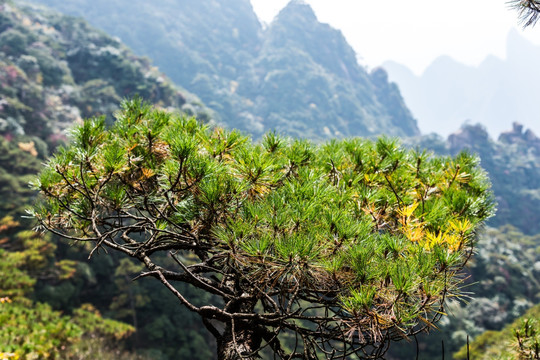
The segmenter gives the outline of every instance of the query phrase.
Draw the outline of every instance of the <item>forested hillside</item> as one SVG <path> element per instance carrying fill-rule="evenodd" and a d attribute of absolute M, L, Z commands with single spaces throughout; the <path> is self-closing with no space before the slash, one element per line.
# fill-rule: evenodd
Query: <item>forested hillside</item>
<path fill-rule="evenodd" d="M 319 22 L 309 6 L 301 1 L 292 1 L 268 27 L 263 27 L 259 22 L 248 0 L 204 1 L 181 0 L 177 1 L 104 1 L 79 0 L 75 1 L 36 0 L 41 3 L 71 14 L 86 17 L 92 24 L 120 38 L 138 53 L 152 58 L 158 66 L 176 82 L 199 96 L 210 108 L 214 109 L 223 123 L 258 136 L 266 131 L 274 129 L 289 135 L 319 139 L 348 136 L 368 136 L 382 133 L 400 136 L 418 135 L 417 125 L 404 103 L 397 87 L 389 82 L 384 70 L 378 69 L 370 73 L 358 65 L 355 54 L 339 31 Z"/>
<path fill-rule="evenodd" d="M 195 96 L 175 86 L 146 59 L 137 57 L 118 41 L 91 27 L 84 21 L 41 9 L 15 7 L 12 2 L 2 2 L 0 16 L 0 133 L 2 137 L 2 173 L 8 184 L 0 188 L 2 198 L 9 199 L 0 206 L 0 216 L 5 216 L 15 204 L 25 203 L 15 200 L 27 193 L 26 178 L 16 182 L 9 174 L 21 176 L 35 172 L 40 163 L 58 143 L 65 141 L 67 129 L 84 118 L 103 115 L 110 119 L 123 98 L 138 95 L 164 108 L 181 109 L 206 121 L 210 119 L 209 113 Z M 30 154 L 33 161 L 14 161 L 15 153 Z"/>
<path fill-rule="evenodd" d="M 459 352 L 453 357 L 457 360 L 463 360 L 473 358 L 481 360 L 502 359 L 506 360 L 521 359 L 538 359 L 540 354 L 540 333 L 538 332 L 540 315 L 540 305 L 537 305 L 532 308 L 524 315 L 499 331 L 487 331 L 470 344 L 470 348 L 462 347 Z"/>
<path fill-rule="evenodd" d="M 134 324 L 140 334 L 142 327 L 162 321 L 151 334 L 159 334 L 164 328 L 163 324 L 180 321 L 184 330 L 189 328 L 190 317 L 172 314 L 165 318 L 135 319 L 135 306 L 164 307 L 159 291 L 144 290 L 145 296 L 137 293 L 139 286 L 126 291 L 133 268 L 112 257 L 102 257 L 89 262 L 83 250 L 53 237 L 32 232 L 34 222 L 24 216 L 35 195 L 27 185 L 54 149 L 67 140 L 67 129 L 87 117 L 105 115 L 110 122 L 123 97 L 139 95 L 163 108 L 195 115 L 204 120 L 210 120 L 210 113 L 195 96 L 174 85 L 146 59 L 136 56 L 117 40 L 91 27 L 83 20 L 31 7 L 19 7 L 9 1 L 0 1 L 0 194 L 2 201 L 0 208 L 0 311 L 0 358 L 10 355 L 20 358 L 54 358 L 101 359 L 137 358 L 134 354 L 121 353 L 122 341 L 134 332 Z M 128 322 L 132 325 L 102 319 L 101 314 Z M 177 342 L 181 336 L 172 334 Z M 201 351 L 203 358 L 209 354 Z M 152 359 L 159 359 L 160 352 Z M 153 336 L 145 336 L 151 342 Z"/>

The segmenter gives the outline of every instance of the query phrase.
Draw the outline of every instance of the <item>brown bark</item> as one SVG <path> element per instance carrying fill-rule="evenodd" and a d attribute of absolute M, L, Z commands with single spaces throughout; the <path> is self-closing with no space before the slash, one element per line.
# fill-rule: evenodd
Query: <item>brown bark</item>
<path fill-rule="evenodd" d="M 223 335 L 217 339 L 218 353 L 218 360 L 253 360 L 260 359 L 256 353 L 260 347 L 262 339 L 261 335 L 257 330 L 257 326 L 250 328 L 245 325 L 240 328 L 236 327 L 233 334 L 232 326 L 228 325 Z"/>

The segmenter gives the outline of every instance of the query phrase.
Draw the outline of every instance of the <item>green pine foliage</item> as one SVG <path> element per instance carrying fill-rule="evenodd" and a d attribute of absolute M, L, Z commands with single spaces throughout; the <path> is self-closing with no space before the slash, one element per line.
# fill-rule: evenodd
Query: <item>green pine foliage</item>
<path fill-rule="evenodd" d="M 540 214 L 537 210 L 540 206 L 540 142 L 532 132 L 523 130 L 517 125 L 519 130 L 509 131 L 500 135 L 498 140 L 491 139 L 485 127 L 479 125 L 464 124 L 460 130 L 450 136 L 446 141 L 434 134 L 407 140 L 408 146 L 429 149 L 440 155 L 454 155 L 464 150 L 477 154 L 481 159 L 481 165 L 488 173 L 493 185 L 493 190 L 497 200 L 497 215 L 491 219 L 488 224 L 494 227 L 501 227 L 507 224 L 513 225 L 526 235 L 534 235 L 540 233 Z"/>
<path fill-rule="evenodd" d="M 471 341 L 487 337 L 491 334 L 501 330 L 540 301 L 540 235 L 528 236 L 509 225 L 497 229 L 488 228 L 480 234 L 475 245 L 476 251 L 465 270 L 466 276 L 463 289 L 466 295 L 460 302 L 454 301 L 449 303 L 446 311 L 448 315 L 437 324 L 438 329 L 427 336 L 419 336 L 417 340 L 422 348 L 421 355 L 423 359 L 440 359 L 443 340 L 446 356 L 456 352 L 466 344 L 468 336 Z M 391 351 L 396 357 L 401 354 L 412 358 L 416 351 L 416 343 L 404 345 Z"/>
<path fill-rule="evenodd" d="M 473 359 L 488 360 L 494 359 L 509 360 L 532 360 L 540 358 L 540 327 L 539 323 L 540 315 L 540 305 L 536 305 L 521 317 L 499 331 L 488 331 L 482 334 L 471 343 L 469 347 L 469 357 L 467 357 L 467 347 L 463 346 L 453 357 L 457 360 Z"/>
<path fill-rule="evenodd" d="M 488 221 L 488 224 L 498 228 L 488 228 L 486 232 L 480 236 L 477 245 L 477 253 L 472 259 L 467 270 L 468 277 L 466 290 L 471 296 L 464 302 L 450 304 L 448 310 L 449 316 L 439 323 L 440 332 L 434 332 L 428 337 L 418 338 L 423 356 L 427 359 L 441 359 L 441 341 L 444 341 L 447 355 L 455 352 L 466 343 L 467 336 L 473 339 L 478 336 L 487 338 L 491 334 L 500 330 L 540 301 L 540 289 L 538 279 L 540 275 L 540 241 L 539 237 L 538 198 L 540 173 L 539 140 L 530 130 L 524 131 L 523 127 L 516 123 L 513 130 L 502 133 L 497 141 L 490 138 L 485 128 L 480 125 L 465 124 L 459 131 L 449 137 L 446 141 L 432 134 L 412 141 L 412 147 L 430 148 L 438 154 L 454 154 L 465 149 L 477 154 L 481 159 L 482 167 L 486 169 L 492 181 L 494 194 L 497 200 L 497 215 Z M 413 357 L 416 350 L 415 344 L 411 344 L 407 349 L 399 349 L 395 354 L 408 352 Z"/>
<path fill-rule="evenodd" d="M 195 315 L 178 309 L 174 298 L 158 283 L 146 278 L 132 283 L 141 265 L 104 252 L 95 253 L 90 263 L 86 258 L 94 245 L 77 246 L 30 233 L 27 219 L 19 218 L 36 193 L 26 185 L 57 144 L 65 141 L 65 129 L 83 118 L 116 112 L 121 98 L 138 93 L 165 108 L 180 107 L 183 112 L 206 120 L 210 117 L 195 97 L 175 88 L 148 60 L 133 55 L 118 42 L 77 19 L 65 17 L 30 6 L 22 8 L 9 1 L 0 1 L 0 186 L 2 227 L 7 227 L 0 242 L 0 287 L 6 316 L 24 326 L 24 317 L 40 324 L 36 329 L 53 325 L 75 358 L 135 358 L 134 354 L 122 352 L 120 342 L 101 336 L 83 336 L 73 344 L 69 334 L 83 331 L 65 328 L 68 316 L 55 322 L 47 313 L 72 314 L 85 303 L 92 303 L 103 315 L 132 324 L 138 331 L 126 343 L 139 347 L 138 353 L 153 359 L 182 358 L 208 359 L 214 355 L 208 345 L 214 340 L 202 332 L 203 325 Z M 181 3 L 187 17 L 175 22 L 183 36 L 162 36 L 155 26 L 162 23 L 148 18 L 150 3 L 127 7 L 118 2 L 96 0 L 88 4 L 96 8 L 109 7 L 107 23 L 95 13 L 90 20 L 101 24 L 140 51 L 153 56 L 166 72 L 209 102 L 229 125 L 241 127 L 259 136 L 270 125 L 297 136 L 319 138 L 365 133 L 364 125 L 355 127 L 347 120 L 351 113 L 376 127 L 398 126 L 404 134 L 415 134 L 416 128 L 397 90 L 380 69 L 366 75 L 355 67 L 352 55 L 336 33 L 316 22 L 303 7 L 291 8 L 269 28 L 263 31 L 246 3 L 238 0 L 232 7 L 218 10 L 198 1 Z M 474 296 L 465 303 L 449 302 L 448 315 L 436 325 L 443 332 L 432 332 L 426 340 L 419 338 L 423 357 L 441 358 L 441 337 L 448 354 L 464 344 L 467 334 L 476 337 L 485 330 L 496 331 L 538 301 L 538 205 L 538 152 L 526 142 L 492 141 L 481 127 L 465 126 L 462 136 L 448 142 L 424 138 L 421 145 L 441 154 L 456 154 L 465 147 L 478 154 L 492 181 L 499 208 L 498 216 L 489 221 L 500 229 L 491 229 L 475 243 L 479 253 L 469 264 L 469 282 L 454 284 Z M 245 262 L 262 256 L 269 267 L 249 272 L 250 279 L 262 279 L 264 272 L 284 265 L 291 254 L 307 263 L 317 263 L 327 250 L 305 239 L 326 229 L 319 224 L 338 223 L 331 233 L 348 240 L 368 232 L 372 241 L 367 246 L 327 261 L 314 274 L 308 272 L 304 285 L 322 272 L 336 274 L 352 272 L 363 285 L 349 289 L 341 304 L 361 315 L 364 308 L 384 317 L 380 293 L 385 285 L 404 298 L 438 290 L 418 289 L 424 278 L 413 271 L 423 265 L 427 270 L 433 263 L 393 258 L 411 251 L 410 239 L 426 234 L 426 247 L 441 240 L 436 231 L 414 233 L 414 225 L 404 237 L 388 236 L 387 209 L 396 213 L 395 194 L 380 173 L 373 183 L 382 188 L 375 191 L 358 188 L 356 196 L 368 198 L 376 205 L 395 202 L 377 216 L 384 220 L 377 222 L 366 208 L 358 212 L 378 226 L 354 225 L 338 211 L 324 214 L 313 229 L 298 227 L 299 236 L 273 238 L 265 231 L 276 226 L 284 234 L 291 219 L 313 221 L 321 208 L 334 201 L 332 192 L 325 192 L 300 216 L 300 205 L 278 208 L 281 212 L 268 219 L 269 204 L 254 206 L 254 218 L 246 217 L 221 232 L 248 231 L 259 241 L 237 241 Z M 248 196 L 269 197 L 280 180 L 275 171 L 284 165 L 269 159 L 268 153 L 285 155 L 298 169 L 321 164 L 332 183 L 353 180 L 351 188 L 362 183 L 341 170 L 338 165 L 367 157 L 362 151 L 350 156 L 340 142 L 325 145 L 326 151 L 304 141 L 296 142 L 268 133 L 259 147 L 235 150 L 236 171 L 249 186 Z M 446 222 L 445 207 L 429 204 L 417 204 L 410 221 Z M 117 141 L 102 155 L 108 171 L 119 173 L 126 153 Z M 182 283 L 178 288 L 199 306 L 220 300 Z M 188 198 L 175 206 L 182 210 L 174 221 L 192 222 L 199 214 Z M 213 155 L 228 154 L 242 135 L 227 135 L 227 142 L 212 141 Z M 228 185 L 216 181 L 206 189 L 209 197 L 200 207 L 221 200 Z M 162 4 L 150 17 L 180 16 L 173 3 Z M 198 142 L 177 142 L 175 156 L 186 156 Z M 127 192 L 106 188 L 111 201 L 121 207 Z M 94 11 L 80 2 L 61 2 L 74 13 Z M 376 98 L 368 115 L 357 112 L 358 104 Z M 367 154 L 379 151 L 373 143 L 358 141 Z M 312 44 L 320 38 L 335 47 L 311 46 L 299 47 L 299 43 Z M 356 78 L 363 87 L 348 84 L 343 68 Z M 178 164 L 169 161 L 169 175 L 179 170 Z M 376 276 L 386 276 L 387 284 L 376 284 Z M 171 258 L 162 257 L 169 267 L 177 266 Z M 398 301 L 401 316 L 410 310 Z M 34 342 L 33 351 L 47 341 L 43 339 Z M 283 276 L 299 276 L 300 267 Z M 157 54 L 167 55 L 176 61 L 162 60 Z M 296 194 L 282 189 L 281 197 Z M 335 64 L 336 53 L 345 67 Z M 508 222 L 520 229 L 503 227 Z M 197 258 L 182 254 L 190 262 Z M 280 91 L 290 84 L 291 92 Z M 155 227 L 168 229 L 162 222 Z M 252 96 L 264 93 L 266 99 Z M 423 179 L 426 184 L 438 179 Z M 379 262 L 389 262 L 388 269 Z M 398 185 L 408 186 L 406 179 Z"/>
<path fill-rule="evenodd" d="M 452 158 L 405 150 L 394 140 L 382 138 L 374 142 L 360 139 L 333 141 L 317 146 L 305 141 L 285 139 L 271 133 L 260 143 L 254 143 L 237 132 L 203 126 L 193 118 L 179 117 L 150 107 L 137 99 L 123 103 L 123 110 L 109 129 L 103 118 L 90 119 L 72 131 L 72 143 L 51 158 L 33 185 L 44 195 L 44 201 L 33 209 L 33 213 L 43 227 L 63 236 L 95 244 L 91 256 L 105 245 L 139 259 L 151 270 L 156 270 L 154 252 L 171 251 L 176 261 L 194 266 L 192 261 L 201 261 L 211 274 L 236 278 L 242 291 L 258 299 L 274 294 L 284 294 L 278 306 L 285 316 L 302 320 L 320 304 L 334 312 L 340 328 L 348 335 L 341 340 L 362 344 L 374 344 L 388 337 L 395 338 L 409 334 L 418 326 L 430 326 L 438 320 L 446 299 L 460 294 L 460 271 L 471 254 L 476 229 L 494 212 L 490 184 L 474 156 L 464 153 Z M 224 280 L 215 294 L 237 291 Z M 304 311 L 297 301 L 301 299 L 311 302 Z M 264 302 L 261 317 L 270 316 Z M 203 284 L 213 280 L 203 276 L 198 281 Z"/>

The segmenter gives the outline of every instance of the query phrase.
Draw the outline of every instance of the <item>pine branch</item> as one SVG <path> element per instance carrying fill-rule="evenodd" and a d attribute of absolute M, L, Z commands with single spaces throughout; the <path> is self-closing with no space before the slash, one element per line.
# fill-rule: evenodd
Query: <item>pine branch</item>
<path fill-rule="evenodd" d="M 507 3 L 511 6 L 509 7 L 516 9 L 518 13 L 520 23 L 522 24 L 524 28 L 535 25 L 540 18 L 540 1 L 536 0 L 511 0 Z"/>

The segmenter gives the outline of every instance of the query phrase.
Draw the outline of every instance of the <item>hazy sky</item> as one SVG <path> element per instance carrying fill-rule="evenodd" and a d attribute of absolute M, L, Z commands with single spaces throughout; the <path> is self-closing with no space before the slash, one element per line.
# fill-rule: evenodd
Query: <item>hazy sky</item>
<path fill-rule="evenodd" d="M 540 44 L 540 24 L 535 28 L 520 29 L 516 11 L 509 8 L 505 0 L 456 0 L 452 1 L 418 0 L 405 1 L 401 0 L 307 0 L 314 10 L 319 20 L 341 30 L 358 55 L 360 63 L 372 68 L 387 60 L 392 60 L 406 65 L 417 73 L 421 72 L 439 55 L 448 55 L 461 62 L 472 65 L 479 64 L 489 53 L 504 58 L 506 38 L 511 27 L 518 27 L 522 34 L 535 43 Z M 263 22 L 269 23 L 278 12 L 287 4 L 289 0 L 251 0 L 254 9 Z"/>

